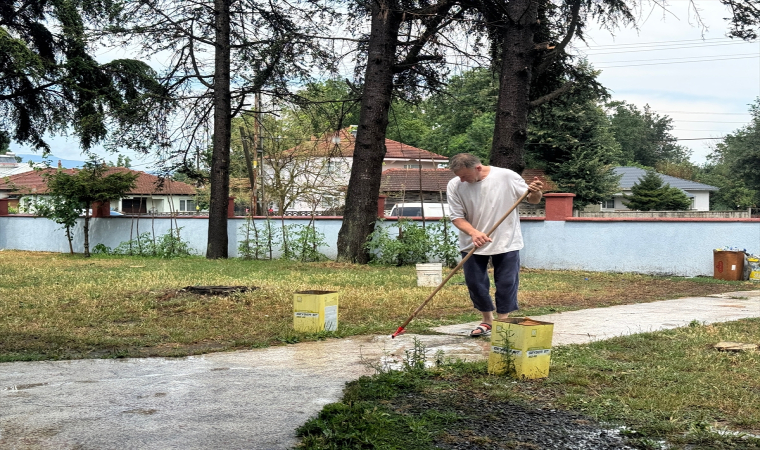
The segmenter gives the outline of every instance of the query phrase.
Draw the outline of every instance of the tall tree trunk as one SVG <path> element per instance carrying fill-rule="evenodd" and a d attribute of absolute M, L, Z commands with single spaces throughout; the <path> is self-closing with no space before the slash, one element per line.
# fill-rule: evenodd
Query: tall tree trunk
<path fill-rule="evenodd" d="M 383 161 L 386 152 L 385 139 L 392 93 L 397 38 L 401 17 L 400 13 L 393 0 L 377 0 L 372 3 L 372 19 L 364 90 L 361 103 L 360 117 L 355 144 L 351 173 L 342 226 L 339 232 L 337 244 L 339 261 L 359 263 L 367 263 L 370 258 L 364 244 L 373 231 L 377 218 L 377 209 Z"/>
<path fill-rule="evenodd" d="M 209 259 L 228 258 L 227 211 L 229 192 L 230 140 L 231 126 L 230 69 L 230 0 L 214 0 L 216 18 L 214 91 L 214 130 L 212 160 L 210 179 L 211 187 L 207 249 L 206 257 Z"/>
<path fill-rule="evenodd" d="M 72 240 L 73 242 L 73 237 L 71 231 L 71 227 L 67 226 L 66 227 L 66 234 L 69 245 L 70 250 L 70 254 L 73 255 L 74 253 Z"/>
<path fill-rule="evenodd" d="M 89 211 L 86 210 L 84 220 L 84 257 L 90 257 L 89 246 L 89 221 L 90 217 L 89 215 Z"/>
<path fill-rule="evenodd" d="M 508 19 L 502 34 L 500 85 L 490 163 L 495 166 L 507 168 L 519 173 L 525 168 L 524 155 L 524 147 L 527 137 L 527 129 L 530 89 L 536 52 L 534 48 L 534 35 L 538 27 L 538 0 L 515 0 L 507 3 Z"/>

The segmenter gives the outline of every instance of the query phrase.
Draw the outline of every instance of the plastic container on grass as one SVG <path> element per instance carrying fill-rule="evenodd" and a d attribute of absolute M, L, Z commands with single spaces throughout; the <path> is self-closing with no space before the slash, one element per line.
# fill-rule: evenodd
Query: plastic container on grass
<path fill-rule="evenodd" d="M 300 332 L 314 333 L 322 331 L 336 331 L 338 326 L 338 292 L 328 291 L 307 290 L 294 293 L 294 330 Z"/>
<path fill-rule="evenodd" d="M 734 251 L 714 250 L 714 278 L 716 279 L 730 281 L 740 281 L 744 279 L 744 261 L 745 255 L 744 251 Z"/>

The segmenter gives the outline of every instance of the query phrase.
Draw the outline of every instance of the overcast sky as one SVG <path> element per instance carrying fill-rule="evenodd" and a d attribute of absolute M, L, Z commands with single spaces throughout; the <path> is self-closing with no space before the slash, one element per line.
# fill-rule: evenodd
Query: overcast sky
<path fill-rule="evenodd" d="M 642 12 L 639 30 L 627 29 L 617 31 L 614 37 L 607 31 L 592 28 L 586 32 L 588 46 L 576 41 L 574 52 L 586 55 L 595 68 L 602 70 L 600 82 L 610 89 L 614 100 L 624 100 L 641 108 L 648 103 L 656 113 L 674 118 L 674 132 L 682 144 L 693 150 L 692 162 L 703 164 L 714 139 L 703 139 L 720 137 L 746 124 L 749 120 L 748 107 L 760 94 L 760 42 L 749 43 L 725 37 L 728 24 L 722 19 L 728 16 L 727 10 L 715 0 L 697 0 L 702 19 L 709 28 L 703 31 L 690 13 L 688 0 L 670 1 L 670 13 L 665 13 L 658 7 Z M 51 141 L 52 153 L 59 158 L 83 160 L 77 141 L 54 137 Z M 141 159 L 132 155 L 134 168 L 142 170 L 149 169 L 153 158 Z M 29 149 L 13 144 L 11 149 L 17 153 L 32 153 Z M 106 160 L 116 160 L 115 156 L 101 152 Z"/>
<path fill-rule="evenodd" d="M 640 107 L 648 104 L 658 113 L 672 117 L 675 127 L 673 134 L 681 139 L 680 143 L 693 150 L 692 162 L 703 163 L 710 150 L 709 144 L 718 140 L 699 139 L 720 137 L 746 124 L 749 120 L 748 107 L 760 94 L 760 43 L 726 38 L 727 24 L 723 18 L 729 15 L 727 9 L 714 0 L 697 0 L 697 4 L 702 10 L 700 15 L 709 28 L 704 31 L 689 14 L 688 1 L 671 1 L 670 14 L 656 7 L 649 16 L 643 15 L 640 30 L 619 30 L 614 38 L 606 31 L 592 30 L 587 35 L 588 46 L 576 43 L 576 52 L 587 54 L 594 67 L 602 71 L 600 82 L 610 89 L 614 100 L 625 100 Z"/>

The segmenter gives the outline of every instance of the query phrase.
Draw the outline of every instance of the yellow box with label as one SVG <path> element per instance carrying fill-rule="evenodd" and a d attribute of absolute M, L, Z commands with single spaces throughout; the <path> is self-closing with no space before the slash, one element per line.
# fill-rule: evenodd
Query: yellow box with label
<path fill-rule="evenodd" d="M 753 256 L 748 258 L 748 262 L 750 269 L 749 276 L 749 280 L 756 281 L 760 281 L 760 259 Z"/>
<path fill-rule="evenodd" d="M 524 379 L 532 379 L 548 377 L 551 355 L 551 349 L 554 324 L 526 318 L 510 318 L 492 322 L 491 351 L 489 355 L 488 366 L 489 373 L 496 374 L 508 373 L 515 378 Z"/>
<path fill-rule="evenodd" d="M 338 326 L 338 302 L 339 292 L 329 291 L 306 290 L 294 293 L 294 330 L 302 332 L 336 331 Z"/>

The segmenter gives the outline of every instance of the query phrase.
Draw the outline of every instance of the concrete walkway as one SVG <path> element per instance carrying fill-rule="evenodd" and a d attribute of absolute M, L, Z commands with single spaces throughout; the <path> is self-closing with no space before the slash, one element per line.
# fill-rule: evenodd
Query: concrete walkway
<path fill-rule="evenodd" d="M 377 365 L 397 363 L 412 345 L 415 337 L 423 342 L 431 355 L 441 349 L 447 356 L 473 360 L 486 357 L 490 346 L 486 339 L 474 339 L 464 336 L 476 323 L 437 328 L 443 335 L 425 336 L 404 335 L 394 340 L 386 336 L 370 336 L 173 359 L 163 358 L 0 363 L 0 449 L 286 449 L 296 444 L 294 430 L 328 403 L 339 400 L 345 383 L 365 374 L 372 374 Z M 581 343 L 622 335 L 684 326 L 695 320 L 701 323 L 722 322 L 760 316 L 760 290 L 719 295 L 585 310 L 533 317 L 555 323 L 554 345 Z"/>

